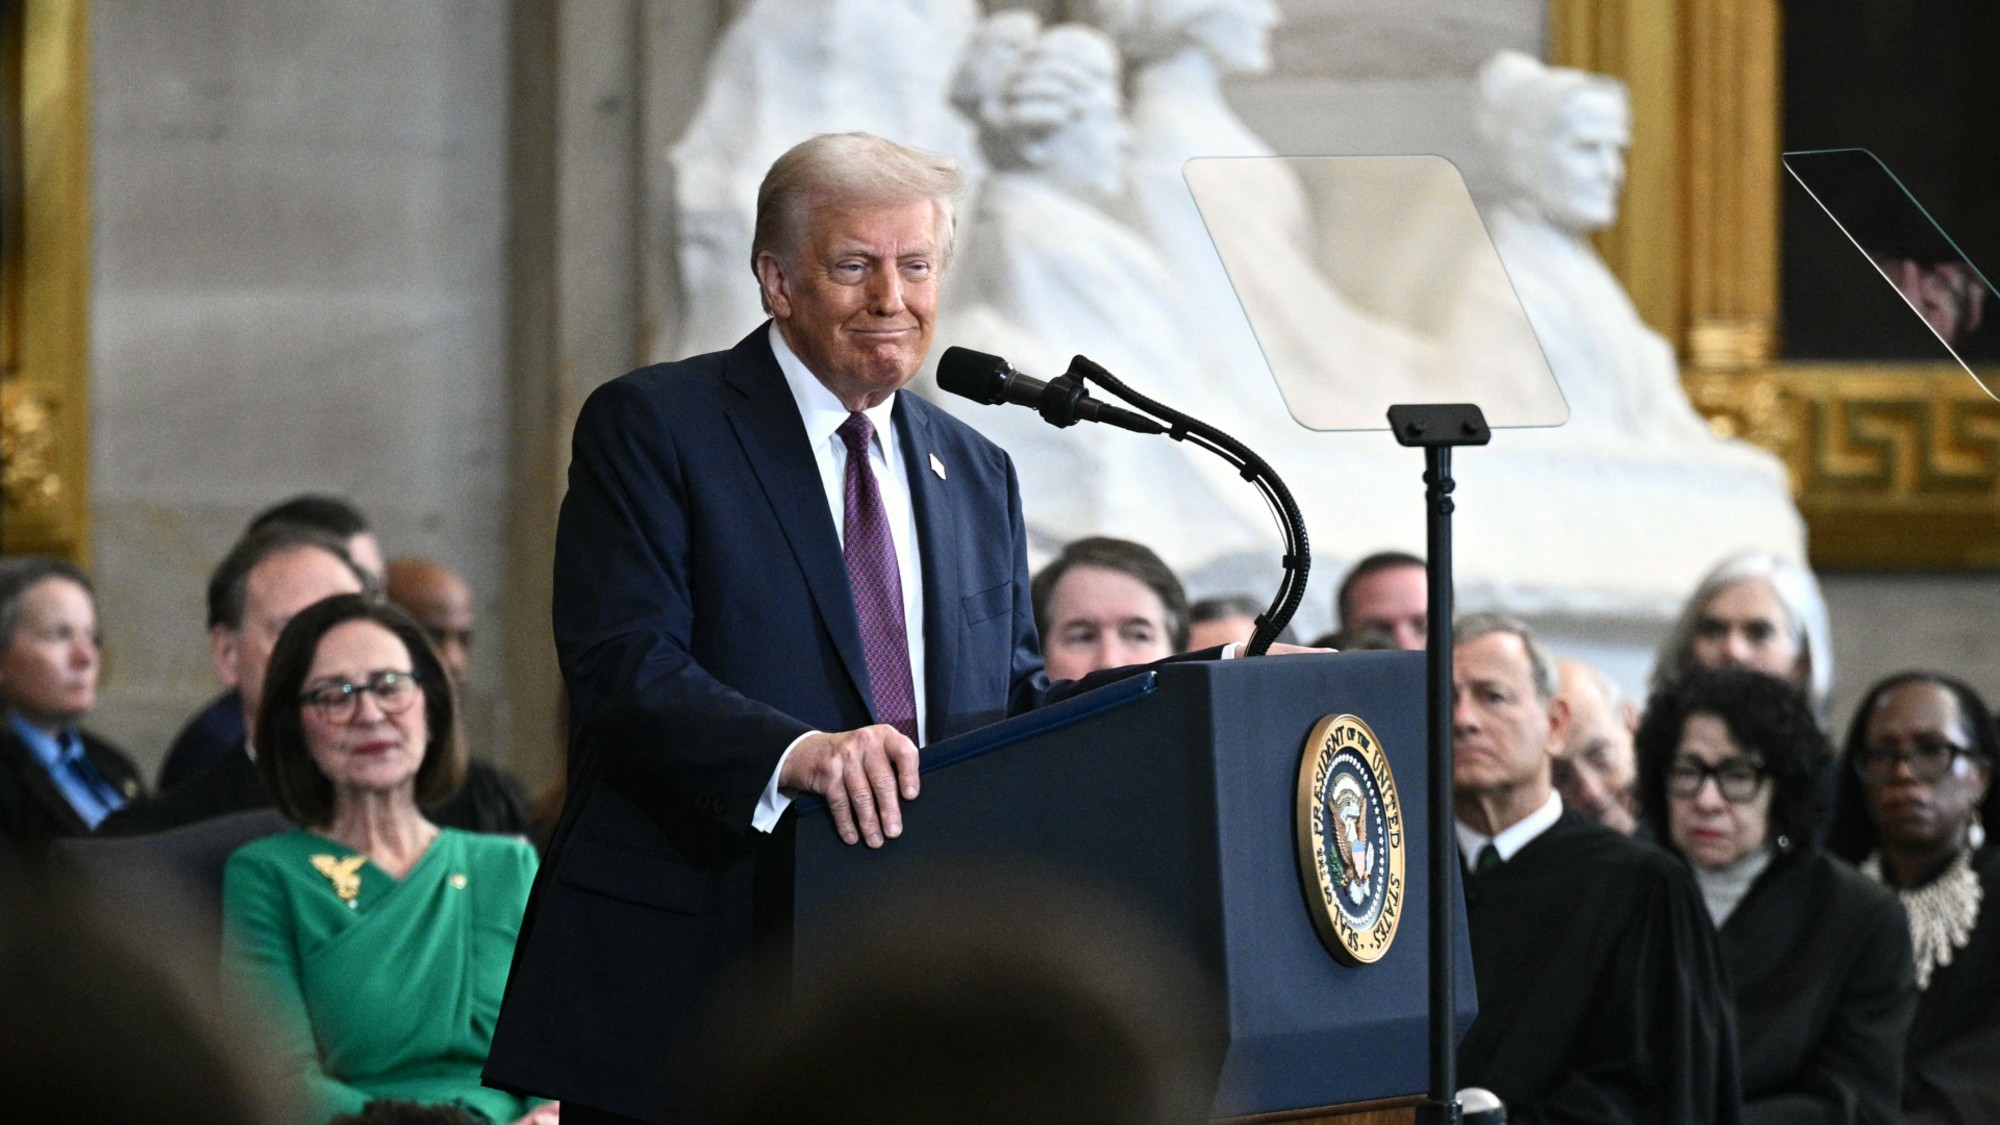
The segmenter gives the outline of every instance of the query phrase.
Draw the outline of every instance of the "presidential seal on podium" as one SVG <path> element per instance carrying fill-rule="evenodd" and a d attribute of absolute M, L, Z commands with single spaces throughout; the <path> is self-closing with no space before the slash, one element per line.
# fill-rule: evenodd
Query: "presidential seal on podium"
<path fill-rule="evenodd" d="M 1296 831 L 1301 876 L 1309 913 L 1327 950 L 1342 963 L 1356 966 L 1376 962 L 1385 954 L 1395 938 L 1405 895 L 1405 842 L 1402 812 L 1389 763 L 1373 731 L 1355 715 L 1323 717 L 1315 726 L 1304 747 L 1297 783 Z"/>

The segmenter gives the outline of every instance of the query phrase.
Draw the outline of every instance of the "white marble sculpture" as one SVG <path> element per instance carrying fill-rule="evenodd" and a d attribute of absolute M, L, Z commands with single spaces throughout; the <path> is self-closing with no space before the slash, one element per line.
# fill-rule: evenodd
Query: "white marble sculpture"
<path fill-rule="evenodd" d="M 1131 134 L 1121 114 L 1118 55 L 1103 33 L 1079 24 L 1040 29 L 1031 15 L 1016 11 L 995 16 L 973 37 L 953 91 L 956 103 L 979 115 L 980 147 L 990 168 L 961 224 L 960 248 L 944 291 L 939 341 L 1002 355 L 1025 371 L 1046 379 L 1065 371 L 1072 354 L 1084 353 L 1148 394 L 1178 406 L 1193 397 L 1208 378 L 1170 273 L 1150 243 L 1101 208 L 1122 191 Z M 1027 410 L 983 406 L 945 395 L 940 402 L 1010 449 L 1020 474 L 1032 541 L 1040 554 L 1084 534 L 1110 534 L 1162 546 L 1162 536 L 1200 542 L 1206 551 L 1251 550 L 1273 535 L 1253 492 L 1213 457 L 1164 440 L 1096 427 L 1058 431 Z M 1162 496 L 1175 496 L 1199 526 L 1163 526 L 1159 516 Z"/>
<path fill-rule="evenodd" d="M 1671 590 L 1684 590 L 1717 559 L 1749 547 L 1803 559 L 1805 537 L 1784 467 L 1767 452 L 1716 435 L 1687 402 L 1671 346 L 1644 322 L 1587 237 L 1616 220 L 1630 116 L 1623 86 L 1612 80 L 1503 50 L 1482 67 L 1476 87 L 1476 123 L 1507 174 L 1508 194 L 1487 209 L 1486 220 L 1515 292 L 1466 304 L 1453 349 L 1491 366 L 1510 362 L 1480 325 L 1480 316 L 1518 318 L 1524 311 L 1569 404 L 1569 422 L 1558 428 L 1497 433 L 1490 464 L 1461 480 L 1461 510 L 1501 509 L 1518 541 L 1543 547 L 1523 552 L 1496 539 L 1473 567 L 1494 572 L 1496 601 L 1575 619 L 1601 614 L 1656 621 Z"/>
<path fill-rule="evenodd" d="M 1564 446 L 1636 446 L 1694 457 L 1731 459 L 1777 473 L 1775 461 L 1717 437 L 1686 399 L 1671 345 L 1641 320 L 1635 307 L 1590 241 L 1589 234 L 1615 223 L 1625 175 L 1624 153 L 1630 142 L 1630 112 L 1625 88 L 1614 79 L 1569 68 L 1553 68 L 1517 51 L 1501 51 L 1487 62 L 1478 75 L 1476 116 L 1479 130 L 1506 176 L 1507 195 L 1485 208 L 1491 236 L 1570 408 L 1569 424 L 1552 437 Z M 1466 351 L 1481 351 L 1480 339 L 1461 341 Z"/>
<path fill-rule="evenodd" d="M 756 0 L 725 36 L 699 117 L 674 155 L 692 322 L 668 354 L 730 344 L 762 316 L 744 271 L 756 183 L 775 153 L 818 129 L 868 128 L 953 154 L 980 172 L 959 213 L 959 252 L 943 284 L 936 353 L 953 342 L 1006 356 L 1031 374 L 1049 378 L 1083 352 L 1151 394 L 1239 436 L 1275 464 L 1305 510 L 1317 566 L 1296 626 L 1308 638 L 1330 625 L 1331 588 L 1346 563 L 1384 546 L 1423 550 L 1422 457 L 1380 433 L 1314 433 L 1296 425 L 1241 314 L 1180 171 L 1187 158 L 1271 154 L 1229 104 L 1227 78 L 1266 70 L 1275 10 L 1267 0 L 1091 0 L 1084 6 L 1132 65 L 1130 123 L 1120 123 L 1116 56 L 1102 39 L 1072 27 L 1044 30 L 1030 12 L 1005 11 L 972 29 L 973 0 Z M 1362 226 L 1436 233 L 1415 203 L 1329 209 L 1321 181 L 1272 163 L 1227 221 L 1252 243 L 1264 346 L 1277 362 L 1338 348 L 1326 383 L 1482 365 L 1511 370 L 1518 344 L 1493 328 L 1495 309 L 1521 323 L 1518 289 L 1569 393 L 1574 424 L 1549 431 L 1506 431 L 1458 458 L 1457 581 L 1461 607 L 1520 610 L 1632 686 L 1670 613 L 1717 557 L 1748 548 L 1801 557 L 1804 534 L 1781 470 L 1761 452 L 1713 437 L 1684 401 L 1667 345 L 1643 326 L 1584 236 L 1615 212 L 1617 162 L 1599 160 L 1594 212 L 1566 206 L 1547 170 L 1572 127 L 1612 103 L 1617 131 L 1595 154 L 1622 147 L 1623 105 L 1586 81 L 1580 109 L 1570 105 L 1575 80 L 1511 62 L 1485 76 L 1478 116 L 1526 170 L 1488 218 L 1514 282 L 1494 285 L 1483 311 L 1461 311 L 1413 279 L 1453 278 L 1453 271 L 1398 257 L 1394 285 L 1378 286 L 1346 239 Z M 1077 534 L 1117 534 L 1153 545 L 1198 594 L 1275 588 L 1278 535 L 1253 491 L 1212 456 L 1186 446 L 1092 426 L 1057 431 L 1023 409 L 956 402 L 944 403 L 1013 453 L 1037 558 Z M 1396 288 L 1434 307 L 1416 319 L 1381 298 Z M 875 14 L 901 20 L 885 31 L 862 22 Z"/>
<path fill-rule="evenodd" d="M 860 130 L 949 155 L 976 167 L 971 130 L 947 102 L 948 84 L 965 38 L 978 20 L 977 0 L 755 0 L 723 34 L 696 117 L 671 151 L 682 303 L 674 324 L 655 347 L 662 358 L 730 347 L 764 318 L 749 265 L 756 192 L 766 169 L 786 149 L 815 133 Z"/>
<path fill-rule="evenodd" d="M 1270 383 L 1270 369 L 1292 376 L 1309 372 L 1321 394 L 1373 381 L 1412 382 L 1429 364 L 1428 347 L 1404 328 L 1364 314 L 1326 279 L 1313 259 L 1315 239 L 1306 192 L 1283 163 L 1263 162 L 1235 173 L 1243 189 L 1197 209 L 1182 176 L 1185 162 L 1196 157 L 1270 157 L 1273 150 L 1242 121 L 1225 96 L 1222 83 L 1229 76 L 1262 74 L 1271 68 L 1270 37 L 1280 15 L 1273 0 L 1092 0 L 1092 20 L 1115 38 L 1131 69 L 1131 116 L 1134 138 L 1129 197 L 1136 223 L 1159 245 L 1190 305 L 1202 312 L 1203 342 L 1217 379 L 1209 401 L 1185 404 L 1194 414 L 1206 407 L 1223 423 L 1240 396 L 1222 388 L 1242 382 Z M 1258 263 L 1256 269 L 1225 274 L 1209 234 L 1215 227 L 1227 227 Z M 1263 427 L 1282 420 L 1256 412 L 1238 415 L 1238 424 Z M 1256 310 L 1255 332 L 1234 305 Z"/>

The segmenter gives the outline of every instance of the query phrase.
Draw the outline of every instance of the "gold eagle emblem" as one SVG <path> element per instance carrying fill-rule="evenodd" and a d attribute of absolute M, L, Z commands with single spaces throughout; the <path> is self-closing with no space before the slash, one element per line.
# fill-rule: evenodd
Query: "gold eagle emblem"
<path fill-rule="evenodd" d="M 330 880 L 334 891 L 341 901 L 353 906 L 360 888 L 359 870 L 367 860 L 366 855 L 355 855 L 343 860 L 327 854 L 320 854 L 310 857 L 314 868 Z"/>

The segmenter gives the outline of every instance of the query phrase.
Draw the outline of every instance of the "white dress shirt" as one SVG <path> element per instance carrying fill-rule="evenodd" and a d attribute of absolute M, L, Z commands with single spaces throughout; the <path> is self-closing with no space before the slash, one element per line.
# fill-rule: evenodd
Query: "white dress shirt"
<path fill-rule="evenodd" d="M 922 564 L 905 454 L 892 421 L 897 394 L 864 412 L 874 431 L 870 457 L 896 557 L 901 586 L 919 745 L 922 745 L 927 711 L 923 631 Z M 845 483 L 848 455 L 846 443 L 837 431 L 851 413 L 793 352 L 773 321 L 769 329 L 769 341 L 804 424 L 824 489 L 834 527 L 844 547 Z M 797 740 L 784 751 L 753 816 L 753 826 L 768 833 L 791 800 L 778 791 L 778 778 L 790 753 L 799 744 Z"/>
<path fill-rule="evenodd" d="M 1547 802 L 1529 815 L 1492 837 L 1488 837 L 1467 826 L 1463 821 L 1455 821 L 1454 825 L 1464 864 L 1469 869 L 1476 866 L 1478 856 L 1486 844 L 1492 843 L 1503 862 L 1511 860 L 1519 851 L 1557 822 L 1562 814 L 1563 806 L 1559 793 L 1552 790 Z"/>

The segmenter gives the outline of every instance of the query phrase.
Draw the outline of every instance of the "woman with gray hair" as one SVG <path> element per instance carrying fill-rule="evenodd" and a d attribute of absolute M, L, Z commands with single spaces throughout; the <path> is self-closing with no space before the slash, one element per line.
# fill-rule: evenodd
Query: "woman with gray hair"
<path fill-rule="evenodd" d="M 107 815 L 142 793 L 138 771 L 122 751 L 78 726 L 94 706 L 101 667 L 100 633 L 94 591 L 89 578 L 71 564 L 52 558 L 22 557 L 0 560 L 0 762 L 0 846 L 37 847 L 56 837 L 87 834 Z"/>
<path fill-rule="evenodd" d="M 1800 563 L 1765 552 L 1747 552 L 1726 558 L 1703 579 L 1686 603 L 1658 652 L 1650 685 L 1655 692 L 1672 685 L 1694 667 L 1742 667 L 1772 675 L 1805 691 L 1815 711 L 1824 722 L 1833 680 L 1833 663 L 1827 610 L 1814 575 Z"/>

